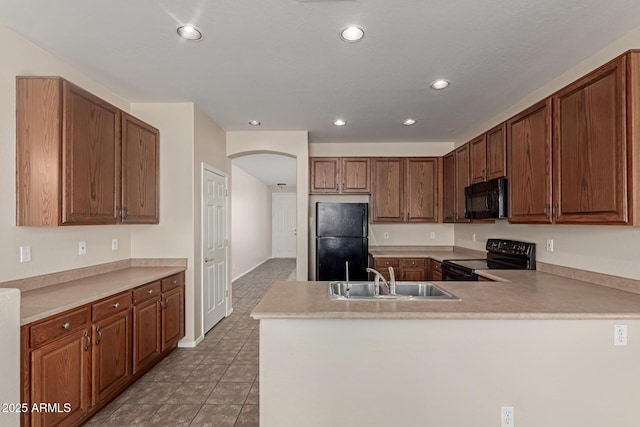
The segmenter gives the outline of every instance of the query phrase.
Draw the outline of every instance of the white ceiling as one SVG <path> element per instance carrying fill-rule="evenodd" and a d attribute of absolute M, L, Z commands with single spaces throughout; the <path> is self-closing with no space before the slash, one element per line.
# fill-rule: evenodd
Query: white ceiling
<path fill-rule="evenodd" d="M 453 141 L 464 132 L 496 115 L 555 77 L 640 25 L 640 1 L 636 0 L 362 0 L 108 0 L 0 0 L 0 22 L 78 68 L 132 102 L 160 102 L 193 101 L 227 131 L 254 130 L 246 122 L 253 119 L 262 121 L 261 130 L 308 130 L 312 142 Z M 358 43 L 344 43 L 339 38 L 339 30 L 349 24 L 360 24 L 366 31 L 364 39 Z M 192 43 L 176 37 L 176 27 L 191 22 L 204 32 L 204 40 Z M 447 78 L 453 83 L 447 90 L 436 92 L 428 87 L 435 78 Z M 419 121 L 412 128 L 400 124 L 408 116 Z M 341 116 L 349 125 L 338 128 L 331 123 Z"/>

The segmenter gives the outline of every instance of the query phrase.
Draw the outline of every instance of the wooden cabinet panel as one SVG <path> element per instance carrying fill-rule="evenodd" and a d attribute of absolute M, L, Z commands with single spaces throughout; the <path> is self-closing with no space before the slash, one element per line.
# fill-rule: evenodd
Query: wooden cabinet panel
<path fill-rule="evenodd" d="M 51 317 L 41 322 L 35 324 L 29 327 L 30 342 L 30 347 L 33 348 L 52 341 L 56 339 L 72 333 L 80 328 L 84 328 L 89 324 L 90 318 L 89 310 L 85 307 L 74 310 Z"/>
<path fill-rule="evenodd" d="M 408 158 L 406 161 L 406 182 L 405 186 L 406 208 L 406 222 L 437 222 L 439 217 L 438 212 L 438 159 L 434 158 Z"/>
<path fill-rule="evenodd" d="M 469 158 L 469 144 L 466 144 L 455 150 L 456 164 L 456 191 L 455 202 L 456 222 L 469 222 L 465 217 L 466 208 L 465 205 L 465 197 L 464 188 L 470 185 Z"/>
<path fill-rule="evenodd" d="M 84 90 L 63 80 L 63 168 L 64 180 L 62 224 L 114 224 L 118 222 L 118 209 L 120 196 L 120 112 L 117 108 Z"/>
<path fill-rule="evenodd" d="M 443 157 L 443 222 L 456 222 L 456 162 L 455 151 L 452 151 Z"/>
<path fill-rule="evenodd" d="M 554 203 L 553 207 L 554 221 L 558 223 L 626 223 L 628 219 L 627 190 L 626 79 L 626 58 L 623 56 L 559 91 L 553 96 L 554 118 L 553 159 Z"/>
<path fill-rule="evenodd" d="M 359 193 L 366 194 L 370 193 L 370 158 L 355 158 L 342 158 L 342 171 L 341 169 L 342 178 L 341 193 Z"/>
<path fill-rule="evenodd" d="M 486 162 L 487 180 L 505 177 L 507 176 L 506 123 L 502 123 L 486 133 Z"/>
<path fill-rule="evenodd" d="M 432 259 L 431 262 L 431 280 L 436 281 L 442 281 L 442 273 L 441 262 Z"/>
<path fill-rule="evenodd" d="M 122 112 L 122 222 L 127 223 L 159 223 L 159 131 L 155 128 L 128 114 Z"/>
<path fill-rule="evenodd" d="M 156 129 L 136 119 L 103 100 L 59 77 L 16 77 L 16 224 L 22 226 L 46 226 L 98 224 L 135 223 L 158 223 L 158 148 L 159 133 Z"/>
<path fill-rule="evenodd" d="M 310 159 L 310 193 L 339 193 L 340 171 L 340 158 L 325 158 L 317 157 Z"/>
<path fill-rule="evenodd" d="M 470 170 L 470 179 L 471 183 L 476 183 L 486 181 L 487 177 L 487 140 L 484 134 L 468 142 L 470 160 L 469 164 Z"/>
<path fill-rule="evenodd" d="M 128 311 L 132 303 L 131 291 L 127 291 L 93 304 L 92 305 L 92 318 L 93 322 L 99 321 L 107 318 L 124 311 Z"/>
<path fill-rule="evenodd" d="M 179 340 L 184 336 L 184 290 L 181 286 L 167 291 L 163 291 L 162 318 L 162 351 L 169 349 L 176 345 Z"/>
<path fill-rule="evenodd" d="M 425 258 L 416 258 L 414 259 L 400 259 L 400 272 L 401 272 L 399 280 L 408 281 L 423 281 L 427 280 L 427 272 L 425 266 Z"/>
<path fill-rule="evenodd" d="M 372 158 L 372 222 L 404 222 L 405 217 L 404 206 L 404 177 L 405 173 L 404 169 L 405 165 L 404 159 L 400 158 Z"/>
<path fill-rule="evenodd" d="M 135 288 L 132 293 L 133 303 L 137 304 L 152 298 L 159 299 L 161 292 L 161 281 L 157 281 Z"/>
<path fill-rule="evenodd" d="M 551 223 L 551 98 L 538 103 L 507 121 L 507 137 L 509 204 L 509 222 L 516 223 Z"/>
<path fill-rule="evenodd" d="M 148 299 L 134 306 L 133 311 L 133 373 L 135 374 L 157 359 L 160 355 L 162 350 L 161 339 L 161 304 L 160 297 L 158 296 Z"/>
<path fill-rule="evenodd" d="M 77 425 L 79 420 L 88 412 L 90 406 L 91 392 L 91 351 L 89 328 L 84 328 L 65 337 L 33 350 L 30 354 L 31 364 L 30 403 L 57 403 L 61 404 L 60 411 L 42 412 L 31 412 L 30 417 L 31 425 L 35 427 L 58 426 L 68 426 Z M 62 406 L 67 402 L 71 410 L 67 413 Z"/>
<path fill-rule="evenodd" d="M 92 374 L 93 406 L 110 397 L 115 393 L 124 388 L 131 376 L 131 312 L 128 307 L 127 310 L 107 319 L 94 323 L 93 327 Z M 132 294 L 129 292 L 129 300 Z"/>

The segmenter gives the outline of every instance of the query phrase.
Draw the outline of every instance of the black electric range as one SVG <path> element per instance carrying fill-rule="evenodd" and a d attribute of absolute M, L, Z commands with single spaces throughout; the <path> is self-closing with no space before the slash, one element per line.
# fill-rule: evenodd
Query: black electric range
<path fill-rule="evenodd" d="M 462 281 L 478 281 L 478 276 L 474 271 L 479 270 L 504 269 L 526 269 L 533 270 L 536 268 L 535 253 L 535 243 L 524 242 L 504 239 L 488 239 L 486 246 L 487 254 L 486 259 L 468 259 L 446 260 L 442 261 L 442 274 L 443 280 Z"/>

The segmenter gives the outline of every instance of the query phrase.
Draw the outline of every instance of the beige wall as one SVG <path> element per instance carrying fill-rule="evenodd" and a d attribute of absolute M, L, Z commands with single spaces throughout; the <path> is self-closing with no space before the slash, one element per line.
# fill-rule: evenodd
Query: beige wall
<path fill-rule="evenodd" d="M 233 281 L 248 272 L 271 257 L 272 246 L 271 199 L 271 188 L 240 168 L 234 165 L 231 170 L 233 179 L 231 187 L 232 201 L 232 239 L 231 243 L 232 251 L 232 275 Z"/>
<path fill-rule="evenodd" d="M 307 225 L 309 220 L 308 213 L 308 159 L 309 155 L 308 136 L 307 131 L 284 131 L 280 132 L 262 131 L 244 131 L 240 132 L 227 132 L 227 155 L 232 158 L 247 154 L 272 153 L 289 155 L 296 158 L 297 200 L 297 223 L 299 229 L 304 229 L 303 224 Z M 296 275 L 298 280 L 308 280 L 308 233 L 297 233 L 297 252 Z"/>
<path fill-rule="evenodd" d="M 0 75 L 0 130 L 0 214 L 0 282 L 130 258 L 130 226 L 24 227 L 16 227 L 15 222 L 15 172 L 16 111 L 15 98 L 15 78 L 19 75 L 61 76 L 86 89 L 126 111 L 130 110 L 129 105 L 124 99 L 93 81 L 77 70 L 52 56 L 4 27 L 0 26 Z M 19 263 L 19 246 L 31 246 L 32 261 L 28 263 Z M 78 255 L 78 241 L 87 241 L 87 254 L 82 256 Z M 119 239 L 119 250 L 111 251 L 111 240 L 115 238 Z"/>
<path fill-rule="evenodd" d="M 640 382 L 640 341 L 630 339 L 627 347 L 613 346 L 614 324 L 628 324 L 629 337 L 640 328 L 640 320 L 504 320 L 311 320 L 305 319 L 262 320 L 260 326 L 260 423 L 261 427 L 390 426 L 457 426 L 500 427 L 500 406 L 513 406 L 515 410 L 515 425 L 519 427 L 634 427 L 638 425 L 637 402 L 637 386 Z"/>

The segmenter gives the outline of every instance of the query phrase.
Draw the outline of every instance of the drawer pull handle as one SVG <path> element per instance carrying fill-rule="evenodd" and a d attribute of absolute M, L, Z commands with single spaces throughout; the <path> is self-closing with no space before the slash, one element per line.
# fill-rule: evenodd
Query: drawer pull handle
<path fill-rule="evenodd" d="M 120 303 L 116 303 L 112 306 L 117 309 L 118 308 L 120 307 Z"/>
<path fill-rule="evenodd" d="M 84 336 L 87 340 L 87 344 L 84 348 L 84 350 L 86 353 L 89 349 L 91 344 L 91 339 L 87 331 L 85 331 Z"/>
<path fill-rule="evenodd" d="M 153 289 L 149 289 L 148 292 L 148 294 L 152 294 L 153 293 Z"/>
<path fill-rule="evenodd" d="M 70 325 L 71 326 L 69 322 L 67 322 L 63 324 L 62 327 L 63 328 L 67 330 L 70 329 Z"/>
<path fill-rule="evenodd" d="M 98 334 L 98 339 L 96 340 L 95 345 L 99 345 L 101 343 L 102 339 L 102 331 L 100 327 L 98 326 L 97 325 L 96 331 Z"/>

